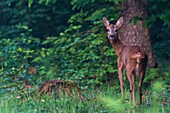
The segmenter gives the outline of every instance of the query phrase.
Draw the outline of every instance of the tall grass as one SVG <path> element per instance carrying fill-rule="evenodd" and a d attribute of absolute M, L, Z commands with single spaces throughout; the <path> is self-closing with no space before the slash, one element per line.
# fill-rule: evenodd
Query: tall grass
<path fill-rule="evenodd" d="M 20 98 L 16 98 L 18 97 L 13 94 L 1 94 L 0 97 L 0 113 L 169 113 L 170 111 L 170 95 L 168 94 L 168 90 L 165 89 L 164 86 L 163 82 L 159 81 L 161 82 L 156 82 L 151 86 L 152 88 L 144 91 L 145 93 L 145 99 L 143 104 L 139 106 L 134 106 L 128 102 L 129 96 L 128 90 L 126 91 L 125 96 L 125 100 L 120 100 L 120 94 L 115 91 L 114 87 L 106 87 L 98 88 L 101 90 L 91 90 L 82 92 L 86 100 L 82 101 L 81 101 L 79 97 L 76 94 L 72 96 L 64 95 L 58 96 L 60 97 L 56 99 L 55 100 L 53 96 L 50 97 L 46 96 L 41 97 L 37 96 L 31 97 L 32 96 L 27 96 Z"/>

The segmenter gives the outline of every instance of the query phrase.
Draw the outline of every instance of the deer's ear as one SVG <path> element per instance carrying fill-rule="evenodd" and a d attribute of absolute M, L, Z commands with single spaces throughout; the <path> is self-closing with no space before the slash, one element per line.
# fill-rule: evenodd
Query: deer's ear
<path fill-rule="evenodd" d="M 115 25 L 114 24 L 115 30 L 117 30 L 122 26 L 123 22 L 123 17 L 120 17 L 117 21 Z"/>
<path fill-rule="evenodd" d="M 106 17 L 103 17 L 103 23 L 107 29 L 109 29 L 107 28 L 111 25 L 110 24 Z"/>

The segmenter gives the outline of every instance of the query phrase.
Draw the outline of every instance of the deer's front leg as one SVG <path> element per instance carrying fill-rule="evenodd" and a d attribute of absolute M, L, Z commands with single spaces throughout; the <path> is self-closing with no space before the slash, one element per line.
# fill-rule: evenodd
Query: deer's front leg
<path fill-rule="evenodd" d="M 121 59 L 119 57 L 118 60 L 118 72 L 120 84 L 121 94 L 122 99 L 124 96 L 124 90 L 123 77 L 123 72 L 122 74 L 123 68 L 123 62 L 119 60 Z"/>

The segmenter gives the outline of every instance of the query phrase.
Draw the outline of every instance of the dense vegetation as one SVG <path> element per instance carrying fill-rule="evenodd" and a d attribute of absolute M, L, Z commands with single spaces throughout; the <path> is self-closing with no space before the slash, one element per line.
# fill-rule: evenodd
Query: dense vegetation
<path fill-rule="evenodd" d="M 104 15 L 114 22 L 120 15 L 120 8 L 118 3 L 126 0 L 38 0 L 1 0 L 0 5 L 1 10 L 0 13 L 1 17 L 0 22 L 0 93 L 5 97 L 1 97 L 0 112 L 10 113 L 12 109 L 15 112 L 53 112 L 57 109 L 67 113 L 72 112 L 122 112 L 133 108 L 126 103 L 121 103 L 117 99 L 120 97 L 120 91 L 117 76 L 117 67 L 116 60 L 117 58 L 106 37 L 106 32 L 101 21 Z M 153 51 L 157 57 L 157 61 L 159 65 L 157 69 L 148 69 L 146 75 L 144 89 L 146 93 L 146 103 L 140 108 L 134 109 L 138 112 L 144 111 L 148 113 L 153 110 L 165 113 L 170 111 L 170 94 L 169 90 L 170 86 L 170 45 L 169 47 L 170 41 L 170 4 L 169 0 L 148 0 L 148 18 L 145 26 L 149 27 L 152 41 Z M 69 101 L 70 98 L 66 95 L 57 100 L 51 98 L 47 100 L 45 96 L 43 101 L 29 96 L 29 92 L 31 92 L 37 88 L 43 82 L 50 79 L 68 80 L 77 82 L 82 90 L 82 94 L 88 99 L 84 103 L 79 101 L 78 97 L 72 98 L 73 100 Z M 27 90 L 25 89 L 26 85 L 31 85 L 34 87 Z M 24 92 L 23 100 L 17 99 L 16 96 L 23 95 Z M 31 102 L 30 100 L 23 101 L 26 98 L 31 98 Z M 120 105 L 120 103 L 123 109 L 119 109 Z M 110 101 L 115 98 L 114 102 Z M 126 89 L 128 90 L 128 83 Z"/>

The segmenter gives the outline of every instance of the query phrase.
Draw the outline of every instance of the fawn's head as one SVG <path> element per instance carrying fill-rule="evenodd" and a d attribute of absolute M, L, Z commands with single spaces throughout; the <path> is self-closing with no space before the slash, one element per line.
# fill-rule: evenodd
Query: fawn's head
<path fill-rule="evenodd" d="M 108 31 L 108 38 L 112 40 L 115 40 L 117 37 L 117 30 L 122 26 L 123 22 L 123 17 L 120 17 L 117 21 L 115 25 L 111 24 L 110 23 L 105 16 L 104 18 L 103 16 L 103 23 Z"/>

